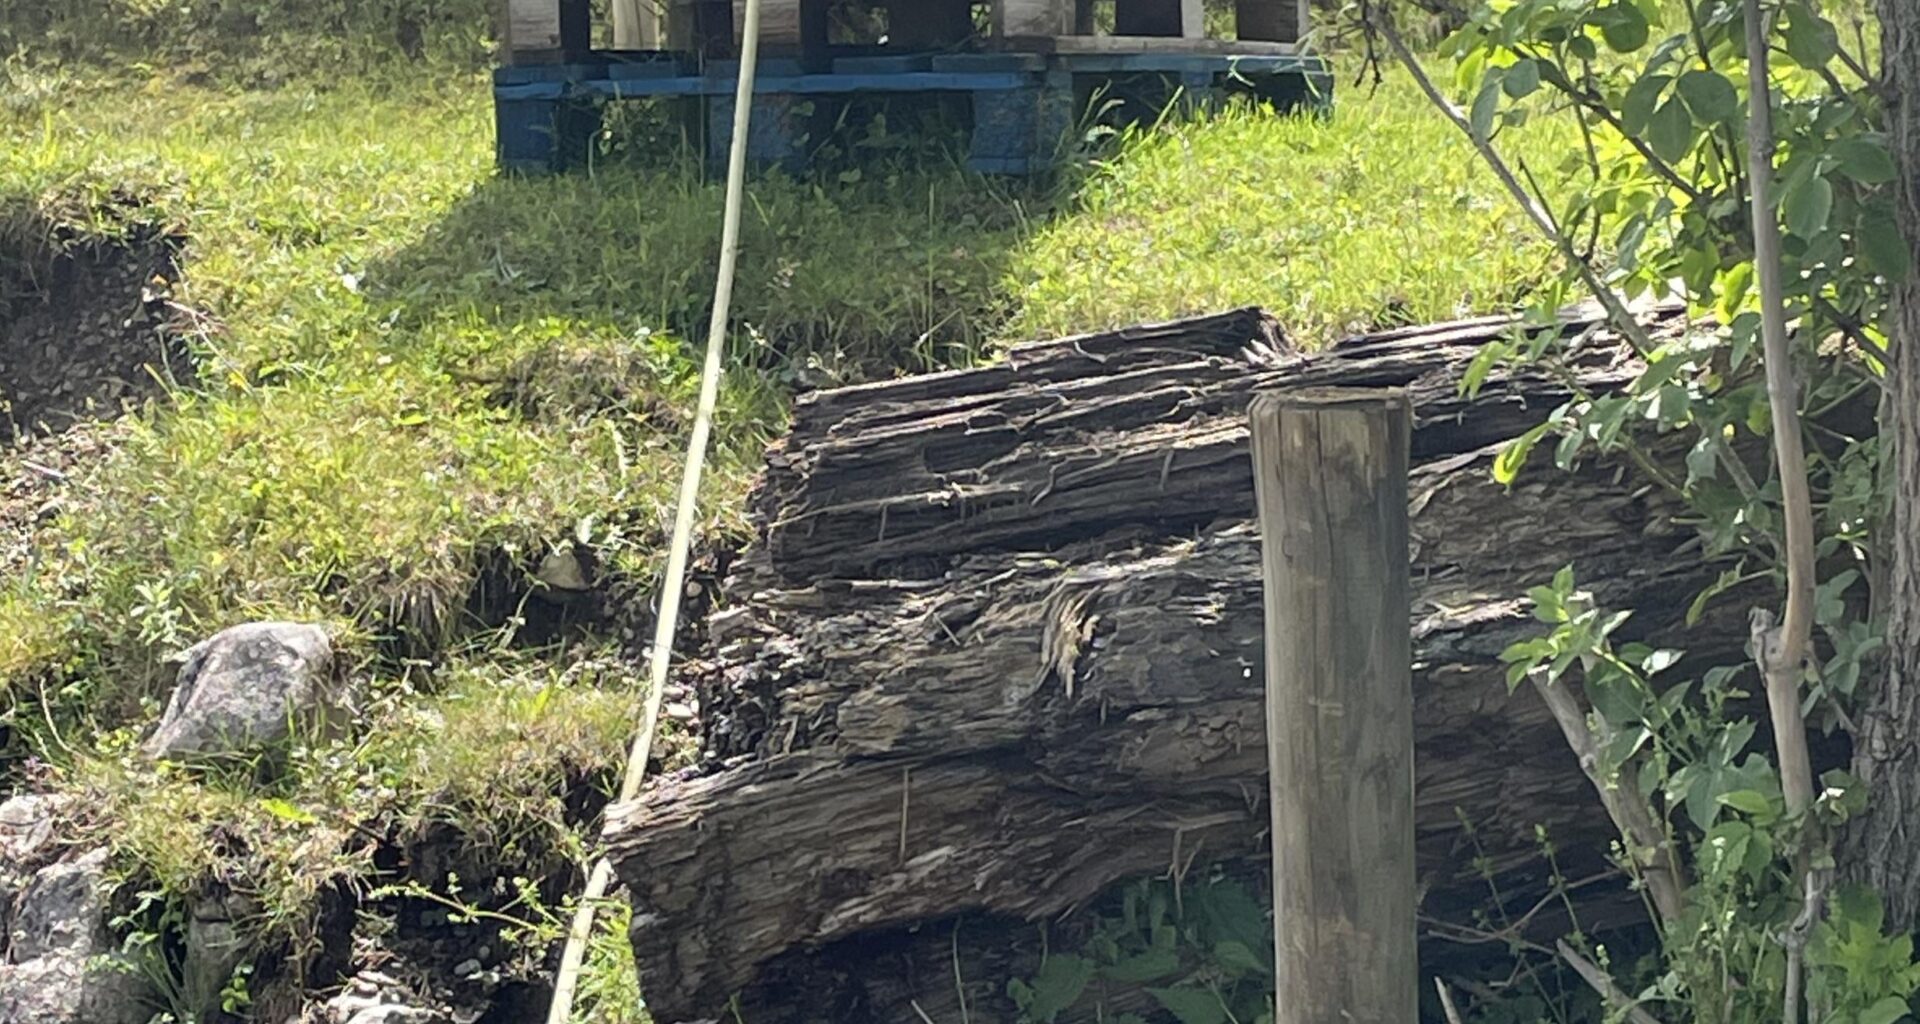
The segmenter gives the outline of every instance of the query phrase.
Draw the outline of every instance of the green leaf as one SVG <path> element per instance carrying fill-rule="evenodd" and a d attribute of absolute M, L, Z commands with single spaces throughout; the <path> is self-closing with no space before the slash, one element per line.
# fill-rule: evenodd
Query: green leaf
<path fill-rule="evenodd" d="M 1506 95 L 1514 99 L 1521 99 L 1538 90 L 1541 82 L 1541 74 L 1538 62 L 1530 58 L 1519 61 L 1509 68 L 1501 84 Z"/>
<path fill-rule="evenodd" d="M 1861 224 L 1857 238 L 1859 250 L 1868 267 L 1891 282 L 1903 282 L 1912 270 L 1912 250 L 1892 216 L 1867 217 Z"/>
<path fill-rule="evenodd" d="M 1766 795 L 1755 790 L 1739 790 L 1721 794 L 1718 798 L 1720 803 L 1741 812 L 1756 815 L 1767 815 L 1771 810 L 1771 805 Z"/>
<path fill-rule="evenodd" d="M 1840 140 L 1826 150 L 1826 154 L 1834 163 L 1840 172 L 1854 180 L 1866 184 L 1879 184 L 1895 180 L 1899 173 L 1885 144 L 1879 137 L 1862 135 Z"/>
<path fill-rule="evenodd" d="M 1154 988 L 1147 991 L 1181 1024 L 1224 1024 L 1228 1019 L 1226 1008 L 1212 990 L 1191 988 Z"/>
<path fill-rule="evenodd" d="M 1861 1012 L 1857 1024 L 1894 1024 L 1908 1015 L 1909 1010 L 1905 999 L 1897 996 L 1887 996 Z"/>
<path fill-rule="evenodd" d="M 1617 670 L 1599 671 L 1591 672 L 1585 682 L 1585 689 L 1595 712 L 1611 725 L 1619 728 L 1640 720 L 1643 702 L 1641 694 L 1630 678 Z"/>
<path fill-rule="evenodd" d="M 1649 121 L 1647 128 L 1647 139 L 1657 156 L 1670 162 L 1677 162 L 1689 154 L 1694 142 L 1692 117 L 1679 97 L 1671 97 L 1659 106 Z"/>
<path fill-rule="evenodd" d="M 1531 429 L 1502 448 L 1496 457 L 1493 468 L 1493 476 L 1496 482 L 1509 486 L 1514 482 L 1532 450 L 1551 428 L 1551 423 L 1542 423 Z"/>
<path fill-rule="evenodd" d="M 1084 958 L 1070 955 L 1049 956 L 1031 982 L 1031 1000 L 1025 1008 L 1025 1016 L 1034 1021 L 1049 1022 L 1077 1001 L 1094 974 L 1094 965 Z"/>
<path fill-rule="evenodd" d="M 1622 124 L 1629 134 L 1638 135 L 1644 132 L 1664 93 L 1667 85 L 1673 81 L 1673 76 L 1657 73 L 1643 76 L 1630 87 L 1622 102 L 1621 113 Z"/>
<path fill-rule="evenodd" d="M 1470 114 L 1470 128 L 1475 139 L 1484 142 L 1490 139 L 1494 119 L 1498 111 L 1501 92 L 1501 75 L 1491 71 L 1472 104 Z"/>
<path fill-rule="evenodd" d="M 1142 984 L 1165 978 L 1180 970 L 1181 962 L 1177 953 L 1169 950 L 1152 950 L 1117 962 L 1103 968 L 1102 973 L 1112 981 L 1129 984 Z"/>
<path fill-rule="evenodd" d="M 1726 77 L 1716 72 L 1697 69 L 1684 74 L 1676 81 L 1676 91 L 1697 120 L 1706 124 L 1718 124 L 1731 120 L 1738 111 L 1739 100 L 1733 86 Z"/>
<path fill-rule="evenodd" d="M 286 800 L 277 798 L 262 798 L 260 802 L 261 807 L 278 820 L 295 824 L 315 824 L 319 818 Z"/>
<path fill-rule="evenodd" d="M 1825 229 L 1832 211 L 1834 196 L 1832 185 L 1824 178 L 1816 176 L 1809 179 L 1802 185 L 1787 192 L 1782 201 L 1784 220 L 1789 231 L 1800 238 L 1807 239 L 1815 237 Z"/>
<path fill-rule="evenodd" d="M 1838 32 L 1832 24 L 1812 10 L 1810 4 L 1800 3 L 1792 6 L 1790 18 L 1785 28 L 1786 48 L 1789 56 L 1802 67 L 1811 70 L 1818 70 L 1831 61 L 1838 52 Z"/>
<path fill-rule="evenodd" d="M 1736 821 L 1720 822 L 1707 832 L 1703 843 L 1704 847 L 1713 857 L 1714 867 L 1744 867 L 1753 830 L 1746 822 Z"/>
<path fill-rule="evenodd" d="M 1630 53 L 1646 45 L 1650 37 L 1650 25 L 1645 15 L 1634 4 L 1622 2 L 1600 11 L 1602 36 L 1610 48 L 1619 53 Z"/>
<path fill-rule="evenodd" d="M 1231 972 L 1258 975 L 1271 972 L 1271 966 L 1253 953 L 1246 943 L 1238 941 L 1223 941 L 1215 944 L 1213 951 L 1213 959 L 1221 967 Z"/>
<path fill-rule="evenodd" d="M 1475 354 L 1463 375 L 1459 393 L 1470 398 L 1477 396 L 1486 378 L 1494 368 L 1510 354 L 1511 345 L 1503 340 L 1496 340 L 1483 345 Z"/>

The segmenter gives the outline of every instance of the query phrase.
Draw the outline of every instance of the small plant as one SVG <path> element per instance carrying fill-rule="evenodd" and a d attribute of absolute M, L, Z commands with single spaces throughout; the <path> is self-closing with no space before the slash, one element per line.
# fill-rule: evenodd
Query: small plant
<path fill-rule="evenodd" d="M 1705 1023 L 1767 1020 L 1777 1013 L 1787 968 L 1785 942 L 1804 913 L 1797 885 L 1807 829 L 1831 830 L 1859 811 L 1859 790 L 1843 771 L 1828 772 L 1810 818 L 1789 815 L 1772 760 L 1751 748 L 1758 724 L 1742 712 L 1751 696 L 1739 683 L 1753 671 L 1746 666 L 1709 668 L 1697 682 L 1667 679 L 1684 653 L 1613 640 L 1630 615 L 1605 610 L 1577 586 L 1571 567 L 1530 592 L 1535 617 L 1548 627 L 1543 635 L 1514 644 L 1504 653 L 1510 685 L 1532 682 L 1553 705 L 1574 695 L 1590 710 L 1574 725 L 1586 731 L 1571 741 L 1623 833 L 1618 862 L 1639 884 L 1662 936 L 1665 969 L 1631 997 L 1633 1003 Z M 1878 898 L 1869 890 L 1853 887 L 1839 893 L 1806 942 L 1807 993 L 1815 1020 L 1897 1021 L 1920 987 L 1911 938 L 1883 934 Z M 1644 822 L 1622 808 L 1643 807 L 1650 812 Z"/>
<path fill-rule="evenodd" d="M 1182 885 L 1164 880 L 1143 880 L 1125 886 L 1115 898 L 1117 906 L 1098 916 L 1078 954 L 1047 953 L 1032 978 L 1010 980 L 1007 991 L 1026 1023 L 1048 1024 L 1070 1008 L 1088 1001 L 1100 1003 L 1105 986 L 1143 987 L 1167 1014 L 1182 1024 L 1270 1024 L 1272 1017 L 1272 925 L 1265 902 L 1234 879 L 1221 878 Z M 1136 1014 L 1107 1017 L 1118 1024 L 1145 1024 Z"/>

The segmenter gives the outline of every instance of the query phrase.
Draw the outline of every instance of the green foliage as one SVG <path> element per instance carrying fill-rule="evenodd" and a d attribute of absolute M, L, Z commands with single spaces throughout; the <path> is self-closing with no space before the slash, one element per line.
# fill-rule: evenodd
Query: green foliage
<path fill-rule="evenodd" d="M 1758 724 L 1737 710 L 1748 695 L 1738 684 L 1750 668 L 1710 668 L 1699 680 L 1671 681 L 1664 674 L 1682 661 L 1683 653 L 1612 640 L 1629 613 L 1604 611 L 1576 585 L 1571 567 L 1530 593 L 1535 617 L 1549 628 L 1544 635 L 1515 643 L 1504 652 L 1512 684 L 1531 678 L 1550 686 L 1579 686 L 1590 706 L 1589 727 L 1599 745 L 1598 771 L 1606 784 L 1628 787 L 1658 813 L 1666 844 L 1693 852 L 1689 860 L 1694 876 L 1685 915 L 1664 927 L 1665 969 L 1639 996 L 1646 1001 L 1671 1003 L 1690 1020 L 1735 1022 L 1767 1019 L 1779 1010 L 1784 954 L 1779 938 L 1801 912 L 1791 860 L 1804 846 L 1804 829 L 1835 826 L 1859 810 L 1845 773 L 1829 772 L 1811 821 L 1787 815 L 1776 770 L 1769 759 L 1751 748 Z M 1851 888 L 1838 894 L 1808 943 L 1809 993 L 1842 1020 L 1868 1019 L 1897 1007 L 1896 1020 L 1920 987 L 1920 972 L 1909 936 L 1885 936 L 1877 896 Z M 1624 850 L 1620 860 L 1636 878 L 1649 851 Z"/>
<path fill-rule="evenodd" d="M 278 81 L 295 68 L 314 70 L 371 66 L 405 56 L 453 59 L 472 67 L 487 58 L 497 6 L 488 0 L 226 0 L 204 3 L 187 0 L 78 0 L 54 4 L 35 0 L 0 0 L 0 53 L 17 50 L 91 60 L 109 60 L 126 56 L 200 68 L 218 76 L 232 77 L 236 58 L 254 77 Z"/>
<path fill-rule="evenodd" d="M 1850 51 L 1830 17 L 1812 0 L 1779 3 L 1768 97 L 1750 94 L 1743 6 L 1733 0 L 1521 0 L 1482 6 L 1453 42 L 1459 90 L 1474 97 L 1475 131 L 1496 146 L 1514 126 L 1548 118 L 1573 122 L 1582 140 L 1557 166 L 1564 183 L 1547 190 L 1526 174 L 1562 243 L 1601 284 L 1631 299 L 1683 299 L 1692 316 L 1713 326 L 1654 335 L 1626 331 L 1640 358 L 1639 374 L 1621 391 L 1583 390 L 1500 454 L 1495 475 L 1510 484 L 1536 449 L 1549 445 L 1562 470 L 1600 454 L 1631 461 L 1651 484 L 1684 501 L 1707 555 L 1728 563 L 1718 582 L 1696 597 L 1689 619 L 1755 580 L 1782 581 L 1780 484 L 1771 458 L 1755 469 L 1776 431 L 1758 354 L 1761 317 L 1752 236 L 1745 129 L 1755 102 L 1769 103 L 1778 147 L 1773 188 L 1785 234 L 1782 272 L 1794 331 L 1792 365 L 1806 437 L 1822 574 L 1814 616 L 1828 654 L 1801 679 L 1807 716 L 1830 729 L 1847 720 L 1863 661 L 1880 643 L 1863 590 L 1878 553 L 1869 542 L 1887 501 L 1875 478 L 1882 448 L 1857 428 L 1884 374 L 1887 289 L 1911 269 L 1892 230 L 1891 166 L 1876 92 L 1863 80 L 1873 44 L 1856 16 Z M 1682 920 L 1663 922 L 1664 970 L 1640 998 L 1682 1004 L 1674 1010 L 1697 1020 L 1761 1020 L 1778 1014 L 1791 943 L 1821 908 L 1803 906 L 1802 876 L 1830 869 L 1823 836 L 1851 812 L 1847 778 L 1831 775 L 1812 814 L 1788 816 L 1774 764 L 1751 745 L 1757 725 L 1735 711 L 1745 668 L 1713 667 L 1696 682 L 1654 685 L 1679 655 L 1612 641 L 1625 616 L 1604 614 L 1573 589 L 1571 569 L 1532 595 L 1547 634 L 1509 649 L 1510 679 L 1583 686 L 1605 781 L 1628 790 L 1658 812 L 1667 844 L 1683 853 L 1695 879 Z M 1904 1013 L 1912 948 L 1881 936 L 1876 915 L 1871 926 L 1841 926 L 1892 964 L 1869 983 L 1808 951 L 1815 1018 Z M 1501 361 L 1562 375 L 1586 340 L 1546 327 L 1488 348 L 1466 375 L 1469 392 Z M 1534 311 L 1544 325 L 1577 280 L 1570 274 L 1566 290 Z M 1829 923 L 1860 916 L 1858 903 L 1833 908 Z M 1670 469 L 1674 449 L 1685 449 L 1684 475 Z M 1625 850 L 1624 863 L 1637 870 L 1645 851 Z"/>
<path fill-rule="evenodd" d="M 1009 981 L 1008 991 L 1026 1023 L 1047 1024 L 1072 1007 L 1103 1013 L 1107 989 L 1142 988 L 1179 1024 L 1270 1024 L 1272 1017 L 1273 926 L 1265 903 L 1239 882 L 1220 878 L 1180 885 L 1160 880 L 1141 880 L 1122 887 L 1096 917 L 1079 953 L 1046 955 L 1035 977 Z M 1106 1019 L 1138 1020 L 1130 1015 Z"/>

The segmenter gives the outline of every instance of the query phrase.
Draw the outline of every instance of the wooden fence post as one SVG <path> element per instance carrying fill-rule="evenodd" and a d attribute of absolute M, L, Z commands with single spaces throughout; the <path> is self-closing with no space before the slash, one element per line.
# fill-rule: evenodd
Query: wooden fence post
<path fill-rule="evenodd" d="M 1411 411 L 1405 392 L 1368 389 L 1304 389 L 1258 395 L 1250 405 L 1251 447 L 1261 536 L 1265 607 L 1266 711 L 1270 768 L 1277 984 L 1275 1024 L 1413 1024 L 1418 1014 L 1413 802 L 1413 760 L 1407 482 Z"/>

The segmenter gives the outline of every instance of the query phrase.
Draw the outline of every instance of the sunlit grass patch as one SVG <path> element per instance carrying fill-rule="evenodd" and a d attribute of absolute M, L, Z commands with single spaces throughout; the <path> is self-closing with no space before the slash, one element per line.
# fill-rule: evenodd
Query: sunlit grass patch
<path fill-rule="evenodd" d="M 1266 307 L 1297 337 L 1317 343 L 1370 327 L 1432 320 L 1508 307 L 1543 278 L 1551 253 L 1478 161 L 1469 144 L 1405 82 L 1395 77 L 1375 94 L 1353 88 L 1340 93 L 1331 115 L 1279 118 L 1242 106 L 1208 119 L 1143 133 L 1090 177 L 1066 211 L 1040 228 L 1020 250 L 1009 284 L 1016 298 L 1012 335 L 1045 335 L 1250 305 Z M 1551 167 L 1572 139 L 1563 132 L 1531 126 L 1502 140 L 1541 167 Z"/>

